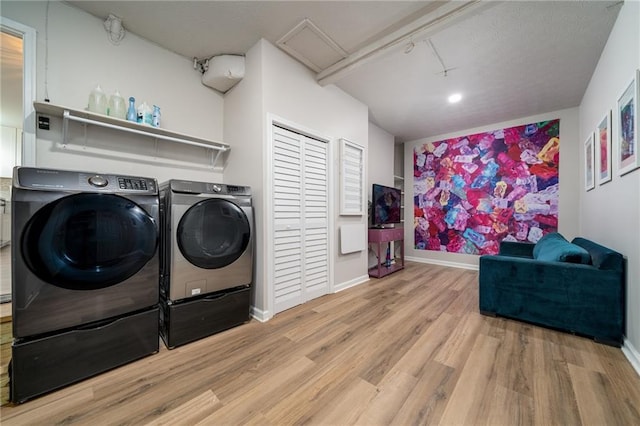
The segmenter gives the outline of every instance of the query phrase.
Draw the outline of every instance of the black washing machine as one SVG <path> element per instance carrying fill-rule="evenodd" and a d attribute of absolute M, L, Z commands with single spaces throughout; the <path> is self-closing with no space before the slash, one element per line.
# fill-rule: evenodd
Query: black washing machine
<path fill-rule="evenodd" d="M 11 369 L 11 401 L 21 402 L 158 351 L 159 285 L 158 225 L 159 221 L 159 202 L 157 182 L 149 178 L 22 167 L 15 167 L 13 177 L 12 214 L 12 291 L 13 337 Z"/>
<path fill-rule="evenodd" d="M 251 294 L 254 272 L 254 250 L 253 211 L 250 187 L 242 186 L 178 180 L 172 180 L 160 186 L 161 221 L 161 294 L 160 333 L 167 347 L 172 348 L 247 322 L 250 317 Z"/>

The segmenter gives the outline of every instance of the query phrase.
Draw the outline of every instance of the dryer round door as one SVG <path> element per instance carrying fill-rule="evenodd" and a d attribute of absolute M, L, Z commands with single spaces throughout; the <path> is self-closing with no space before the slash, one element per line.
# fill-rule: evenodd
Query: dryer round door
<path fill-rule="evenodd" d="M 232 202 L 224 199 L 208 199 L 199 202 L 188 209 L 180 219 L 177 230 L 177 241 L 180 252 L 189 262 L 198 267 L 208 269 L 215 269 L 224 267 L 233 263 L 245 252 L 250 241 L 251 231 L 249 220 L 241 208 Z"/>
<path fill-rule="evenodd" d="M 76 290 L 93 290 L 107 287 L 120 283 L 137 273 L 155 254 L 158 241 L 156 222 L 139 205 L 125 198 L 111 194 L 82 193 L 68 196 L 46 205 L 35 213 L 26 226 L 21 237 L 22 255 L 29 269 L 42 280 L 59 287 Z"/>

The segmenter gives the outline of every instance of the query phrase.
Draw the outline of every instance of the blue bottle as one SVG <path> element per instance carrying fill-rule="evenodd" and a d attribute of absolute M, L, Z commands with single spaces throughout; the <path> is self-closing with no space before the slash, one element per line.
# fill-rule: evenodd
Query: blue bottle
<path fill-rule="evenodd" d="M 152 123 L 151 123 L 153 127 L 160 127 L 160 121 L 161 115 L 160 108 L 154 104 L 153 108 L 152 119 Z"/>
<path fill-rule="evenodd" d="M 391 257 L 390 248 L 391 244 L 389 243 L 388 242 L 387 249 L 385 262 L 385 266 L 388 268 L 391 267 Z"/>
<path fill-rule="evenodd" d="M 136 122 L 137 120 L 137 115 L 135 107 L 135 98 L 130 96 L 129 101 L 129 107 L 128 107 L 126 119 L 129 121 Z"/>

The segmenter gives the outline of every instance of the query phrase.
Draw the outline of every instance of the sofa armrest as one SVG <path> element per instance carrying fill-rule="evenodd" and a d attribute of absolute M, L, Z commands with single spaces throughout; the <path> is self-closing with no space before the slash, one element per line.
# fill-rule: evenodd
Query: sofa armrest
<path fill-rule="evenodd" d="M 580 237 L 576 237 L 571 242 L 587 250 L 590 255 L 592 264 L 599 269 L 624 271 L 625 265 L 624 258 L 622 254 L 589 240 Z"/>
<path fill-rule="evenodd" d="M 535 244 L 528 243 L 505 241 L 501 241 L 499 251 L 500 255 L 518 257 L 533 258 L 533 251 Z"/>

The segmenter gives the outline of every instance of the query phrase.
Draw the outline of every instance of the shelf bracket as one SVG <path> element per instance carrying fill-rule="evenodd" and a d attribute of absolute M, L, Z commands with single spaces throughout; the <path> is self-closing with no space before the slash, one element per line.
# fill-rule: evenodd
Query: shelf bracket
<path fill-rule="evenodd" d="M 67 144 L 68 128 L 68 117 L 70 116 L 70 112 L 66 109 L 63 113 L 62 134 L 62 140 L 63 146 L 65 149 Z"/>
<path fill-rule="evenodd" d="M 212 169 L 216 165 L 219 158 L 223 151 L 219 150 L 218 150 L 214 152 L 212 150 Z"/>

